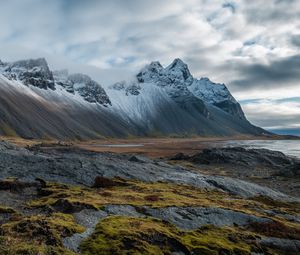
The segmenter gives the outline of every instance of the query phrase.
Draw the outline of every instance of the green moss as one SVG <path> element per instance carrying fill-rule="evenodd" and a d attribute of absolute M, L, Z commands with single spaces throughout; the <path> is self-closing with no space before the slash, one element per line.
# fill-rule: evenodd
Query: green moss
<path fill-rule="evenodd" d="M 12 214 L 17 212 L 12 208 L 10 207 L 3 206 L 0 205 L 0 214 L 7 213 Z"/>
<path fill-rule="evenodd" d="M 54 183 L 47 183 L 46 187 L 42 189 L 40 193 L 45 196 L 32 201 L 28 204 L 33 207 L 52 206 L 56 204 L 58 200 L 63 199 L 71 203 L 85 205 L 96 208 L 100 208 L 104 205 L 109 204 L 127 204 L 135 206 L 148 206 L 157 207 L 180 206 L 209 206 L 217 203 L 215 201 L 222 201 L 226 195 L 225 193 L 209 190 L 203 190 L 188 186 L 156 182 L 158 183 L 145 183 L 137 181 L 123 180 L 118 179 L 114 181 L 118 183 L 116 186 L 103 188 L 90 188 L 79 186 L 72 186 Z"/>
<path fill-rule="evenodd" d="M 184 253 L 201 254 L 251 254 L 251 250 L 258 250 L 258 247 L 248 241 L 250 239 L 248 234 L 241 234 L 234 230 L 229 228 L 225 228 L 205 227 L 197 231 L 191 231 L 185 232 L 179 230 L 174 226 L 153 218 L 139 218 L 119 216 L 112 216 L 103 220 L 98 224 L 94 233 L 80 245 L 81 251 L 83 255 L 112 254 L 154 254 L 158 255 L 169 254 L 180 251 Z"/>
<path fill-rule="evenodd" d="M 54 183 L 47 183 L 45 187 L 40 190 L 42 197 L 29 202 L 29 206 L 34 207 L 49 207 L 53 206 L 60 200 L 64 200 L 76 206 L 100 209 L 105 205 L 110 204 L 123 204 L 135 206 L 148 206 L 156 208 L 160 207 L 179 206 L 191 206 L 214 207 L 220 207 L 226 209 L 234 210 L 258 216 L 269 216 L 264 214 L 263 211 L 276 209 L 286 213 L 297 215 L 299 214 L 299 203 L 277 202 L 264 197 L 259 197 L 252 199 L 246 199 L 215 190 L 200 189 L 186 185 L 180 185 L 160 182 L 148 183 L 138 181 L 115 178 L 110 182 L 115 184 L 102 188 L 92 188 Z"/>
<path fill-rule="evenodd" d="M 60 213 L 55 213 L 51 215 L 36 215 L 28 217 L 24 217 L 18 220 L 7 223 L 1 226 L 0 247 L 0 254 L 40 254 L 75 254 L 63 248 L 62 238 L 77 233 L 83 232 L 84 228 L 78 225 L 74 221 L 73 216 Z"/>

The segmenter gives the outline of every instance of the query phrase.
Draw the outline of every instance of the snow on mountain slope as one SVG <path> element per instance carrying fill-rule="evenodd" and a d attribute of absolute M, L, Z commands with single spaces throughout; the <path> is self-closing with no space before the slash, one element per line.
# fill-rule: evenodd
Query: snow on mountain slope
<path fill-rule="evenodd" d="M 225 85 L 226 84 L 213 83 L 207 78 L 203 78 L 199 79 L 194 79 L 192 83 L 188 85 L 188 89 L 196 96 L 201 99 L 205 102 L 212 104 L 218 107 L 228 113 L 232 115 L 237 116 L 242 119 L 246 119 L 245 118 L 244 114 L 239 104 L 231 94 Z"/>
<path fill-rule="evenodd" d="M 32 85 L 44 89 L 48 88 L 54 90 L 55 88 L 53 76 L 51 72 L 45 59 L 41 58 L 39 59 L 22 60 L 11 63 L 6 63 L 0 62 L 0 68 L 2 71 L 4 76 L 11 80 L 18 80 L 22 81 L 26 85 Z"/>
<path fill-rule="evenodd" d="M 187 86 L 193 82 L 193 77 L 192 77 L 186 64 L 179 59 L 175 59 L 172 64 L 165 68 L 158 62 L 153 62 L 142 69 L 136 76 L 139 83 L 153 83 L 160 87 L 164 88 L 168 95 L 183 108 L 187 110 L 193 108 L 195 108 L 204 115 L 208 117 L 208 113 L 203 101 L 194 96 L 192 92 L 190 92 Z"/>
<path fill-rule="evenodd" d="M 62 86 L 68 92 L 74 94 L 76 92 L 83 98 L 87 101 L 91 103 L 98 103 L 104 106 L 107 106 L 111 104 L 109 99 L 106 94 L 105 90 L 96 81 L 92 80 L 89 76 L 82 74 L 71 74 L 70 76 L 67 70 L 51 72 L 45 59 L 42 58 L 38 59 L 23 60 L 19 61 L 10 63 L 0 63 L 0 71 L 4 76 L 10 80 L 14 81 L 18 81 L 22 82 L 25 86 L 31 86 L 46 90 L 48 89 L 55 90 L 57 85 Z"/>
<path fill-rule="evenodd" d="M 145 136 L 150 135 L 214 135 L 261 134 L 265 131 L 250 124 L 246 119 L 239 105 L 223 84 L 215 84 L 204 78 L 198 80 L 193 78 L 186 64 L 179 59 L 175 59 L 170 65 L 165 68 L 158 62 L 153 62 L 146 66 L 139 72 L 134 80 L 115 83 L 105 90 L 95 81 L 83 74 L 69 74 L 67 70 L 51 72 L 45 59 L 19 61 L 12 63 L 4 63 L 0 61 L 0 134 L 11 133 L 25 137 L 83 138 L 98 138 L 103 136 L 116 137 L 125 137 L 129 135 Z"/>
<path fill-rule="evenodd" d="M 10 80 L 0 74 L 0 134 L 16 135 L 28 138 L 48 138 L 48 137 L 60 139 L 76 139 L 100 138 L 104 136 L 115 137 L 123 137 L 128 135 L 128 130 L 130 129 L 137 133 L 134 127 L 129 127 L 127 123 L 122 119 L 99 104 L 92 104 L 83 99 L 79 94 L 71 94 L 66 91 L 60 86 L 56 86 L 56 90 L 46 90 L 31 86 L 26 86 L 19 81 Z"/>

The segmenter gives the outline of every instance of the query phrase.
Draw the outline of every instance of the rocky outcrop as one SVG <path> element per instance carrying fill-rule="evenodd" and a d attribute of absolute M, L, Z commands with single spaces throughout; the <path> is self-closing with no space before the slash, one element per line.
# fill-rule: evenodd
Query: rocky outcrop
<path fill-rule="evenodd" d="M 218 163 L 221 164 L 234 164 L 246 166 L 253 167 L 261 165 L 278 169 L 284 169 L 295 167 L 296 169 L 299 162 L 295 159 L 287 156 L 279 151 L 273 151 L 265 149 L 246 149 L 242 147 L 229 147 L 225 148 L 219 148 L 205 149 L 201 152 L 190 157 L 188 160 L 195 163 L 204 164 Z"/>
<path fill-rule="evenodd" d="M 240 105 L 231 94 L 225 85 L 225 84 L 214 83 L 207 78 L 203 78 L 199 79 L 194 79 L 193 83 L 188 86 L 188 89 L 196 96 L 201 99 L 205 102 L 213 105 L 232 115 L 237 117 L 241 119 L 245 119 L 244 114 Z"/>
<path fill-rule="evenodd" d="M 54 77 L 56 84 L 61 86 L 68 92 L 73 94 L 77 93 L 86 101 L 90 103 L 97 103 L 106 107 L 112 104 L 104 89 L 97 82 L 93 80 L 88 76 L 80 73 L 74 74 L 69 74 L 67 70 L 62 70 L 54 72 Z"/>
<path fill-rule="evenodd" d="M 120 81 L 122 82 L 118 82 L 110 86 L 109 89 L 111 89 L 119 91 L 124 91 L 126 96 L 131 95 L 138 96 L 140 93 L 141 87 L 138 83 L 134 82 L 131 82 L 129 83 L 125 81 Z"/>
<path fill-rule="evenodd" d="M 91 103 L 98 103 L 104 106 L 112 105 L 111 104 L 111 102 L 104 89 L 96 82 L 92 80 L 89 76 L 81 74 L 73 74 L 68 76 L 68 78 L 73 84 L 74 91 L 77 91 L 79 94 L 81 96 L 87 101 Z"/>
<path fill-rule="evenodd" d="M 11 63 L 6 64 L 6 66 L 2 67 L 4 76 L 11 80 L 19 80 L 23 82 L 27 86 L 31 85 L 43 89 L 50 89 L 54 90 L 55 86 L 54 79 L 52 74 L 45 59 L 40 57 L 39 59 L 35 59 L 23 60 Z"/>
<path fill-rule="evenodd" d="M 260 244 L 264 246 L 279 250 L 287 254 L 299 254 L 300 252 L 300 240 L 296 240 L 286 239 L 271 237 L 264 237 L 261 241 L 260 239 Z"/>
<path fill-rule="evenodd" d="M 279 192 L 251 183 L 226 177 L 211 176 L 207 176 L 189 171 L 184 168 L 145 158 L 143 162 L 130 160 L 133 157 L 129 155 L 120 155 L 109 153 L 96 153 L 79 150 L 73 147 L 67 148 L 64 147 L 62 151 L 51 150 L 45 152 L 31 151 L 23 149 L 21 150 L 9 149 L 5 151 L 0 151 L 0 157 L 1 167 L 0 178 L 15 176 L 27 180 L 32 180 L 39 178 L 51 181 L 56 181 L 74 184 L 82 184 L 92 186 L 96 176 L 113 177 L 119 177 L 127 179 L 135 179 L 147 182 L 162 181 L 189 185 L 201 188 L 216 189 L 236 195 L 244 197 L 251 197 L 261 195 L 268 196 L 275 199 L 290 199 L 289 197 Z"/>
<path fill-rule="evenodd" d="M 64 245 L 68 248 L 74 251 L 79 251 L 79 246 L 82 240 L 92 234 L 98 222 L 111 215 L 135 217 L 142 217 L 142 218 L 150 216 L 173 224 L 182 230 L 195 230 L 206 225 L 212 225 L 217 227 L 232 226 L 242 226 L 247 225 L 252 222 L 271 222 L 270 219 L 255 216 L 229 210 L 225 210 L 220 208 L 184 207 L 151 208 L 147 207 L 136 208 L 129 205 L 109 205 L 104 207 L 102 211 L 88 210 L 83 210 L 79 213 L 75 213 L 74 216 L 77 222 L 78 223 L 86 228 L 85 232 L 81 234 L 76 234 L 70 237 L 64 239 Z"/>

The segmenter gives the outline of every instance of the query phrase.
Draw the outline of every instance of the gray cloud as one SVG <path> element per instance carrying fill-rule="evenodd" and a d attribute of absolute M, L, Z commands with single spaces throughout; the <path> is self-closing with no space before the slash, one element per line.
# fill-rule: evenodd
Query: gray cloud
<path fill-rule="evenodd" d="M 295 46 L 300 48 L 300 34 L 296 35 L 292 35 L 290 39 L 292 44 Z"/>
<path fill-rule="evenodd" d="M 233 80 L 231 83 L 233 87 L 237 90 L 245 90 L 254 88 L 259 89 L 269 88 L 276 89 L 276 87 L 281 87 L 283 86 L 288 87 L 300 83 L 300 71 L 299 73 L 300 65 L 300 55 L 294 55 L 294 56 L 278 59 L 273 60 L 268 64 L 245 64 L 239 67 L 238 71 L 241 78 L 237 80 Z"/>
<path fill-rule="evenodd" d="M 225 82 L 237 97 L 243 99 L 260 97 L 266 88 L 282 98 L 289 97 L 288 93 L 299 90 L 300 42 L 300 1 L 294 0 L 184 0 L 110 0 L 53 0 L 49 1 L 39 0 L 0 0 L 0 58 L 11 60 L 32 56 L 46 56 L 51 66 L 59 68 L 65 65 L 76 71 L 80 69 L 91 74 L 102 83 L 109 83 L 116 79 L 121 79 L 136 72 L 145 64 L 153 60 L 159 60 L 165 65 L 171 62 L 174 58 L 179 57 L 188 63 L 194 76 L 207 76 L 217 82 Z M 249 91 L 256 91 L 256 94 L 250 95 Z M 254 118 L 249 110 L 249 118 Z"/>

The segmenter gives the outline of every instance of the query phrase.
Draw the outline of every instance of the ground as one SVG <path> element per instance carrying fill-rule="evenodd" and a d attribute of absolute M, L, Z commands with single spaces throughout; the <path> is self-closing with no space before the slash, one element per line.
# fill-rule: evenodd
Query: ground
<path fill-rule="evenodd" d="M 71 255 L 80 254 L 88 255 L 101 254 L 249 254 L 300 254 L 300 200 L 245 183 L 236 182 L 237 186 L 241 184 L 254 190 L 248 193 L 241 189 L 235 195 L 231 187 L 235 182 L 228 179 L 210 179 L 211 174 L 239 177 L 236 171 L 218 168 L 213 165 L 205 166 L 185 160 L 173 160 L 169 158 L 179 152 L 192 155 L 204 146 L 206 142 L 216 141 L 216 138 L 191 139 L 143 139 L 147 146 L 128 149 L 137 150 L 135 156 L 126 154 L 127 148 L 108 148 L 125 154 L 123 155 L 98 152 L 99 141 L 79 142 L 28 141 L 19 139 L 13 142 L 30 150 L 19 150 L 6 144 L 1 148 L 2 159 L 9 160 L 10 155 L 16 164 L 19 159 L 31 161 L 27 166 L 35 171 L 45 171 L 34 167 L 39 166 L 51 169 L 44 174 L 59 175 L 61 171 L 79 171 L 79 177 L 70 174 L 70 178 L 75 178 L 76 184 L 42 179 L 5 177 L 0 182 L 0 254 L 56 255 L 61 254 Z M 101 175 L 89 176 L 94 181 L 83 184 L 79 181 L 85 167 L 101 168 Z M 80 161 L 79 168 L 67 169 L 67 165 L 57 165 L 55 161 L 65 161 L 71 164 L 77 157 Z M 141 143 L 141 139 L 128 141 L 112 140 L 101 143 L 113 144 L 128 143 Z M 109 176 L 111 164 L 121 164 L 113 170 L 124 177 Z M 14 172 L 11 165 L 8 160 L 2 170 L 10 174 Z M 182 182 L 185 175 L 180 173 L 191 173 L 186 182 Z M 136 155 L 142 153 L 156 159 L 150 159 Z M 205 173 L 204 177 L 196 175 L 198 172 Z M 89 159 L 93 165 L 86 165 Z M 287 178 L 286 183 L 294 178 Z M 151 175 L 156 177 L 148 180 Z M 16 173 L 22 176 L 22 171 Z M 262 184 L 267 184 L 260 178 Z"/>

